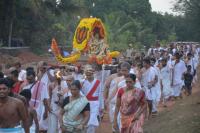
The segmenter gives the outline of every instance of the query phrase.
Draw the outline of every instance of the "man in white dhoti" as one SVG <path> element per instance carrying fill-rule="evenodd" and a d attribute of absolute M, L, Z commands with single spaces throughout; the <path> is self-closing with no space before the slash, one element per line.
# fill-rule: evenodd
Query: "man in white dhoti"
<path fill-rule="evenodd" d="M 40 131 L 47 132 L 48 126 L 48 112 L 50 112 L 50 109 L 48 101 L 49 99 L 48 88 L 51 81 L 55 80 L 54 75 L 54 71 L 52 69 L 48 69 L 47 63 L 42 61 L 38 63 L 38 69 L 39 71 L 38 76 L 38 80 L 35 84 L 33 88 L 31 90 L 32 94 L 31 105 L 35 108 L 36 108 L 37 113 L 39 118 L 38 119 L 39 121 Z"/>
<path fill-rule="evenodd" d="M 162 62 L 161 75 L 161 86 L 162 90 L 163 102 L 165 108 L 166 106 L 166 102 L 168 99 L 172 94 L 171 81 L 172 77 L 172 73 L 171 69 L 167 64 L 167 59 L 163 58 L 165 59 L 162 59 L 161 64 Z"/>
<path fill-rule="evenodd" d="M 120 76 L 116 78 L 111 81 L 111 85 L 109 91 L 108 101 L 109 105 L 109 114 L 110 120 L 112 124 L 112 128 L 114 133 L 115 131 L 113 127 L 115 123 L 113 123 L 114 121 L 114 119 L 118 119 L 115 121 L 119 122 L 117 123 L 119 128 L 120 128 L 120 114 L 118 114 L 118 118 L 113 118 L 115 117 L 113 115 L 115 112 L 116 103 L 117 97 L 117 93 L 120 88 L 125 88 L 126 86 L 125 77 L 127 77 L 129 73 L 131 66 L 129 63 L 125 62 L 124 62 L 120 64 Z"/>
<path fill-rule="evenodd" d="M 104 91 L 104 87 L 106 79 L 110 74 L 110 70 L 104 70 L 104 64 L 103 66 L 99 65 L 97 65 L 95 69 L 96 70 L 94 75 L 95 79 L 99 80 L 101 84 L 100 89 L 103 93 Z M 104 100 L 103 101 L 103 103 L 100 103 L 101 107 L 100 106 L 101 109 L 99 113 L 100 117 L 103 118 L 104 108 Z M 101 98 L 100 96 L 100 99 L 103 99 L 105 99 L 103 98 L 105 97 Z"/>
<path fill-rule="evenodd" d="M 51 111 L 49 112 L 48 121 L 48 133 L 58 133 L 59 131 L 59 116 L 61 108 L 60 107 L 62 104 L 61 100 L 63 99 L 61 98 L 63 94 L 62 94 L 64 89 L 61 83 L 62 83 L 62 78 L 59 70 L 57 70 L 55 71 L 56 79 L 53 83 L 52 82 L 49 86 L 49 95 L 50 105 Z"/>
<path fill-rule="evenodd" d="M 104 102 L 105 107 L 109 106 L 107 105 L 108 103 L 108 99 L 109 89 L 112 88 L 113 82 L 111 85 L 112 80 L 116 78 L 121 76 L 120 73 L 120 72 L 116 73 L 115 73 L 107 77 L 105 82 L 104 89 L 104 100 L 105 104 Z"/>
<path fill-rule="evenodd" d="M 100 87 L 101 85 L 100 81 L 94 78 L 94 70 L 92 66 L 91 65 L 87 65 L 86 67 L 85 65 L 85 70 L 86 78 L 83 82 L 82 89 L 83 94 L 86 96 L 90 104 L 90 118 L 88 124 L 87 133 L 95 133 L 96 129 L 99 125 L 98 117 L 100 108 L 101 107 L 100 103 L 103 103 L 103 93 Z"/>
<path fill-rule="evenodd" d="M 36 76 L 34 71 L 28 71 L 26 77 L 27 77 L 28 85 L 23 88 L 23 90 L 27 89 L 31 90 L 31 95 L 32 93 L 31 99 L 29 103 L 31 108 L 34 108 L 36 110 L 39 123 L 40 130 L 44 130 L 44 126 L 46 125 L 46 131 L 48 126 L 47 120 L 47 116 L 49 111 L 48 101 L 49 97 L 47 85 L 44 81 L 39 80 L 37 81 L 35 80 L 35 76 Z M 44 119 L 46 119 L 46 123 L 44 125 Z M 31 126 L 34 128 L 35 126 L 36 125 Z"/>
<path fill-rule="evenodd" d="M 190 64 L 191 68 L 191 74 L 195 77 L 193 79 L 193 83 L 195 83 L 195 81 L 197 78 L 196 72 L 198 64 L 198 62 L 197 58 L 193 57 L 192 53 L 188 53 L 187 56 L 187 61 L 185 62 L 188 67 Z"/>
<path fill-rule="evenodd" d="M 119 88 L 117 87 L 119 87 L 119 83 L 124 80 L 124 76 L 120 76 L 115 78 L 111 81 L 110 89 L 109 90 L 109 94 L 107 100 L 106 104 L 107 103 L 108 104 L 109 112 L 109 117 L 111 124 L 112 122 L 112 128 L 114 123 L 114 115 L 113 115 L 115 111 L 116 101 L 116 96 Z M 114 133 L 114 128 L 113 131 Z"/>
<path fill-rule="evenodd" d="M 37 82 L 36 80 L 35 82 L 35 78 L 36 76 L 34 70 L 29 70 L 28 72 L 27 70 L 26 76 L 27 84 L 25 87 L 24 86 L 22 91 L 26 90 L 30 90 L 31 94 L 31 98 L 32 97 L 33 90 L 32 90 L 34 86 Z M 36 128 L 37 129 L 38 126 L 38 130 L 39 132 L 39 124 L 37 127 L 37 124 L 38 124 L 40 123 L 35 123 L 35 121 L 30 128 L 30 133 L 37 132 Z M 28 104 L 29 108 L 35 110 L 33 107 L 33 103 L 30 107 L 30 103 L 32 103 L 30 101 L 31 99 L 27 102 L 30 102 Z M 38 114 L 37 117 L 38 118 Z M 36 120 L 38 121 L 38 119 Z M 37 115 L 37 112 L 36 113 Z"/>
<path fill-rule="evenodd" d="M 115 104 L 112 105 L 110 102 L 110 95 L 112 91 L 112 89 L 116 87 L 116 84 L 120 81 L 118 77 L 121 77 L 122 76 L 120 70 L 120 65 L 118 65 L 117 69 L 117 73 L 115 73 L 111 75 L 106 78 L 105 84 L 104 87 L 105 85 L 104 92 L 104 104 L 106 109 L 108 109 L 109 113 L 109 117 L 110 121 L 112 124 L 113 126 L 113 115 L 114 117 L 113 113 L 115 109 L 114 106 L 115 108 Z"/>
<path fill-rule="evenodd" d="M 180 60 L 180 54 L 178 53 L 175 54 L 175 59 L 172 63 L 172 80 L 171 85 L 173 89 L 173 96 L 176 98 L 181 97 L 181 90 L 183 86 L 183 82 L 182 78 L 184 73 L 187 69 L 186 70 L 186 66 L 184 62 L 185 61 Z"/>
<path fill-rule="evenodd" d="M 158 62 L 155 66 L 156 60 L 157 59 L 153 58 L 151 60 L 151 64 L 154 69 L 156 76 L 155 75 L 155 80 L 154 84 L 156 84 L 151 88 L 152 98 L 152 114 L 155 115 L 156 115 L 158 111 L 157 107 L 159 102 L 160 102 L 161 95 L 160 80 L 160 69 L 159 67 L 160 63 L 161 62 L 157 61 Z"/>
<path fill-rule="evenodd" d="M 149 116 L 151 116 L 152 110 L 152 99 L 153 101 L 152 93 L 152 89 L 156 84 L 157 82 L 155 69 L 151 66 L 150 58 L 145 58 L 143 61 L 143 65 L 144 67 L 142 71 L 141 84 L 143 90 L 144 90 L 146 98 L 148 103 L 149 111 Z"/>

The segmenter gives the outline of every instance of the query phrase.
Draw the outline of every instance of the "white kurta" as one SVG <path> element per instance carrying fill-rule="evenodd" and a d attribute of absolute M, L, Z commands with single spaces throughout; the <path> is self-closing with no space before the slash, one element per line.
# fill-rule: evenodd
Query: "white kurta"
<path fill-rule="evenodd" d="M 154 68 L 152 67 L 149 68 L 143 72 L 141 79 L 141 85 L 143 90 L 144 90 L 146 97 L 147 100 L 153 100 L 151 90 L 151 88 L 149 88 L 150 81 L 151 82 L 155 80 L 156 73 Z"/>
<path fill-rule="evenodd" d="M 96 101 L 89 101 L 90 105 L 90 118 L 88 124 L 88 126 L 99 126 L 99 122 L 97 118 L 97 117 L 99 114 L 99 110 L 101 106 L 100 105 L 102 99 L 99 97 L 103 97 L 103 93 L 100 88 L 101 83 L 100 83 L 97 88 L 95 92 L 94 92 L 92 96 L 94 97 L 98 97 L 100 98 Z M 97 79 L 95 79 L 91 82 L 90 82 L 87 80 L 86 80 L 83 82 L 82 91 L 85 96 L 87 96 L 89 92 L 90 92 L 94 85 Z"/>
<path fill-rule="evenodd" d="M 161 81 L 163 86 L 162 90 L 164 90 L 162 92 L 163 96 L 165 99 L 169 98 L 170 95 L 171 97 L 173 90 L 172 92 L 171 83 L 171 75 L 172 77 L 171 73 L 172 75 L 171 70 L 169 67 L 169 66 L 166 65 L 166 66 L 161 69 Z"/>
<path fill-rule="evenodd" d="M 43 83 L 44 83 L 43 89 L 42 87 L 43 92 L 41 92 L 41 94 L 43 97 L 42 101 L 40 102 L 42 102 L 41 105 L 42 106 L 41 109 L 41 114 L 40 112 L 41 116 L 42 117 L 44 113 L 45 112 L 45 108 L 43 102 L 44 99 L 49 99 L 48 86 L 49 88 L 50 81 L 48 77 L 47 72 L 42 76 L 42 77 L 40 81 Z M 42 119 L 44 118 L 42 118 L 39 120 L 39 124 L 40 130 L 47 130 L 48 128 L 48 118 L 44 120 Z M 51 75 L 53 76 L 54 74 L 54 70 L 49 70 Z"/>
<path fill-rule="evenodd" d="M 152 92 L 152 99 L 156 101 L 157 102 L 159 102 L 161 97 L 161 89 L 160 82 L 160 78 L 161 74 L 160 76 L 160 71 L 158 67 L 153 67 L 156 75 L 158 79 L 158 80 L 154 87 L 153 86 L 151 90 Z"/>
<path fill-rule="evenodd" d="M 172 62 L 173 69 L 172 71 L 173 87 L 172 85 L 173 91 L 173 96 L 180 96 L 181 91 L 183 84 L 184 86 L 184 81 L 182 79 L 183 74 L 187 69 L 186 70 L 186 66 L 184 62 L 185 61 L 180 60 L 179 63 L 175 64 L 175 61 Z"/>

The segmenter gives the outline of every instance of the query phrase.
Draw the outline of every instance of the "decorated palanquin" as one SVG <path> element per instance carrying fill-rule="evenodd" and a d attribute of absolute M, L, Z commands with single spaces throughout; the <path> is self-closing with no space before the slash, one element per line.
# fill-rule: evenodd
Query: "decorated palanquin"
<path fill-rule="evenodd" d="M 82 18 L 75 32 L 75 34 L 73 40 L 73 49 L 72 53 L 68 56 L 67 57 L 63 57 L 57 44 L 55 39 L 52 39 L 52 41 L 51 48 L 57 60 L 58 61 L 64 64 L 70 63 L 74 63 L 75 62 L 79 59 L 81 55 L 85 55 L 88 56 L 88 62 L 91 63 L 95 62 L 98 64 L 109 64 L 112 62 L 112 58 L 117 57 L 119 54 L 119 52 L 117 51 L 110 52 L 108 49 L 109 47 L 107 43 L 107 41 L 105 29 L 103 24 L 101 20 L 97 18 Z"/>

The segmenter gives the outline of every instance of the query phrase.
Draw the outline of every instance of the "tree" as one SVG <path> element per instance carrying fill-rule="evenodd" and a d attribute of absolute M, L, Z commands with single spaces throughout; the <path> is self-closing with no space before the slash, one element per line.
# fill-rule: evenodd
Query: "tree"
<path fill-rule="evenodd" d="M 91 16 L 101 18 L 105 25 L 108 39 L 111 49 L 115 48 L 122 49 L 126 48 L 130 42 L 137 48 L 142 48 L 144 45 L 148 47 L 154 44 L 155 40 L 160 40 L 163 42 L 167 42 L 175 40 L 179 40 L 198 41 L 200 33 L 200 16 L 199 18 L 200 12 L 198 0 L 177 0 L 176 9 L 185 13 L 183 16 L 175 16 L 168 14 L 162 14 L 151 11 L 151 6 L 148 0 L 71 0 L 0 0 L 0 42 L 7 46 L 9 38 L 19 38 L 24 40 L 25 44 L 35 49 L 40 49 L 44 46 L 50 46 L 52 37 L 56 38 L 59 44 L 67 46 L 72 46 L 72 41 L 76 27 L 81 18 L 87 17 Z"/>
<path fill-rule="evenodd" d="M 183 13 L 182 21 L 184 21 L 184 23 L 181 23 L 183 27 L 182 28 L 185 33 L 186 34 L 181 36 L 185 36 L 188 41 L 200 41 L 200 37 L 199 39 L 200 33 L 200 1 L 198 0 L 177 0 L 177 1 L 174 7 L 176 11 Z"/>

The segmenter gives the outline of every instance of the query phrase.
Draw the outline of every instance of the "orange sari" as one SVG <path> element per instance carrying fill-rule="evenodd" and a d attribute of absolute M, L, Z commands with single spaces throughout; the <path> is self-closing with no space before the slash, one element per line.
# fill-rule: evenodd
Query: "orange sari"
<path fill-rule="evenodd" d="M 142 127 L 144 123 L 145 117 L 145 112 L 141 113 L 138 119 L 139 120 L 134 120 L 134 118 L 136 114 L 145 103 L 145 94 L 142 90 L 134 89 L 132 90 L 124 91 L 121 98 L 121 106 L 120 110 L 121 116 L 121 133 L 143 133 L 143 131 Z"/>

